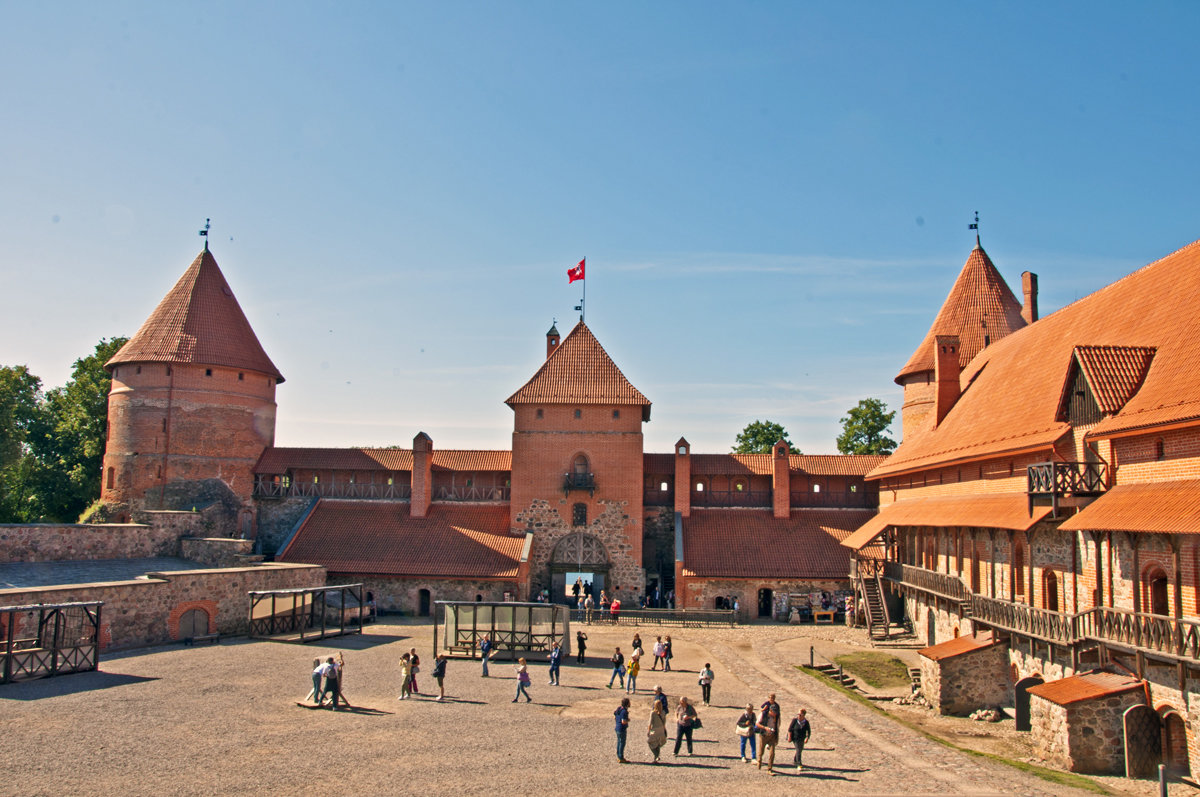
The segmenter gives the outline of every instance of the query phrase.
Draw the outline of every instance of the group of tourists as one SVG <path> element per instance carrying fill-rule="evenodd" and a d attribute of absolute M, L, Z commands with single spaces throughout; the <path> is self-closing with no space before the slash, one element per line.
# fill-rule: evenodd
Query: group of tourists
<path fill-rule="evenodd" d="M 759 769 L 766 763 L 769 774 L 774 775 L 775 754 L 780 732 L 780 710 L 775 693 L 770 693 L 757 712 L 751 702 L 736 722 L 735 729 L 740 742 L 740 760 L 755 763 Z M 667 726 L 668 701 L 660 686 L 656 686 L 651 704 L 647 732 L 647 742 L 654 764 L 660 763 L 661 751 L 668 739 Z M 681 696 L 674 711 L 675 735 L 674 756 L 678 757 L 685 740 L 688 757 L 693 755 L 693 731 L 704 727 L 695 707 L 686 696 Z M 811 728 L 804 709 L 800 709 L 788 727 L 786 741 L 794 745 L 793 765 L 800 771 L 804 768 L 802 761 L 804 747 L 811 735 Z M 631 700 L 626 696 L 614 712 L 618 763 L 629 763 L 625 756 L 630 715 Z M 750 749 L 750 756 L 746 756 L 747 745 Z"/>

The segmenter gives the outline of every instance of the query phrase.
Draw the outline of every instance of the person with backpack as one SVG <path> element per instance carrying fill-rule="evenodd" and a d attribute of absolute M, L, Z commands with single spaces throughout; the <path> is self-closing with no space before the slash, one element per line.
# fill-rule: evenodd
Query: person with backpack
<path fill-rule="evenodd" d="M 444 653 L 437 656 L 432 673 L 438 685 L 439 695 L 436 699 L 439 703 L 445 700 L 444 688 L 444 681 L 447 665 L 447 657 Z"/>

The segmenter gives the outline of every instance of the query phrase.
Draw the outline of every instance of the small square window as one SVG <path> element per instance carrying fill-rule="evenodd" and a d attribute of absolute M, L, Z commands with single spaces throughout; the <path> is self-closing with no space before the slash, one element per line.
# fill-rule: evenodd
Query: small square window
<path fill-rule="evenodd" d="M 850 492 L 852 493 L 856 493 L 858 485 L 857 484 L 853 484 L 851 485 L 850 486 Z"/>
<path fill-rule="evenodd" d="M 704 485 L 702 482 L 698 482 L 695 486 L 695 491 L 699 493 L 704 491 Z"/>
<path fill-rule="evenodd" d="M 140 365 L 136 367 L 135 372 L 136 374 L 140 374 L 142 369 L 141 370 L 141 366 Z"/>
<path fill-rule="evenodd" d="M 536 418 L 541 419 L 544 417 L 544 412 L 542 408 L 538 408 L 536 411 Z"/>
<path fill-rule="evenodd" d="M 582 414 L 582 413 L 581 409 L 575 409 L 574 412 L 574 416 L 576 419 L 580 419 Z"/>
<path fill-rule="evenodd" d="M 239 372 L 238 375 L 238 381 L 244 381 L 244 372 Z"/>
<path fill-rule="evenodd" d="M 206 377 L 211 377 L 212 375 L 212 369 L 211 368 L 207 369 L 206 369 L 205 373 Z"/>
<path fill-rule="evenodd" d="M 169 365 L 166 368 L 166 375 L 171 376 L 172 374 L 172 369 Z"/>
<path fill-rule="evenodd" d="M 660 484 L 660 491 L 665 492 L 669 490 L 669 486 L 667 481 L 662 481 Z"/>
<path fill-rule="evenodd" d="M 618 409 L 614 409 L 612 415 L 613 419 L 619 419 L 620 417 L 620 410 Z"/>
<path fill-rule="evenodd" d="M 821 492 L 821 485 L 819 484 L 813 484 L 812 487 L 812 492 L 817 493 Z"/>
<path fill-rule="evenodd" d="M 387 485 L 391 486 L 392 485 L 394 484 L 394 477 L 389 476 L 387 479 Z"/>

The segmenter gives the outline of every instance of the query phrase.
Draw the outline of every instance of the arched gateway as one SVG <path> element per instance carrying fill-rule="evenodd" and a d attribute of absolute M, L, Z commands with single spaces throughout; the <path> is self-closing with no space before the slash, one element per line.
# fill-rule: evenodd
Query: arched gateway
<path fill-rule="evenodd" d="M 548 565 L 550 578 L 552 602 L 573 604 L 574 600 L 571 588 L 577 578 L 592 585 L 593 596 L 597 598 L 606 584 L 610 563 L 606 548 L 599 538 L 587 533 L 578 532 L 567 535 L 555 545 Z"/>

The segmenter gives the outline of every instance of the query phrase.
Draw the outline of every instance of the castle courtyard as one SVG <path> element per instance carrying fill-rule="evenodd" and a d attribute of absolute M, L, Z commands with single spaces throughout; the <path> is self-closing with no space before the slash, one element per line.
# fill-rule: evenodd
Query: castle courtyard
<path fill-rule="evenodd" d="M 481 679 L 478 661 L 451 659 L 446 680 L 447 703 L 434 702 L 430 624 L 385 617 L 358 635 L 307 646 L 234 638 L 202 647 L 174 645 L 104 656 L 98 672 L 10 684 L 0 688 L 0 792 L 7 794 L 498 794 L 619 794 L 671 792 L 698 794 L 1081 794 L 1000 763 L 946 747 L 794 670 L 812 646 L 828 657 L 861 643 L 862 632 L 833 627 L 758 625 L 705 629 L 574 625 L 589 633 L 588 664 L 580 667 L 572 654 L 562 668 L 562 687 L 548 686 L 544 661 L 531 661 L 533 704 L 513 704 L 514 670 L 505 659 L 493 661 L 491 678 Z M 804 706 L 814 727 L 801 772 L 790 767 L 791 745 L 779 744 L 776 777 L 740 761 L 734 723 L 746 702 L 761 703 L 769 691 L 776 691 L 785 722 Z M 681 694 L 700 699 L 696 672 L 707 660 L 715 671 L 712 707 L 698 706 L 704 726 L 695 733 L 695 757 L 672 757 L 670 739 L 661 765 L 652 765 L 644 739 L 650 692 L 661 683 L 674 705 Z M 657 633 L 673 635 L 676 670 L 666 674 L 643 669 L 633 704 L 626 767 L 616 763 L 612 713 L 625 693 L 606 687 L 613 646 L 627 653 L 635 630 L 650 648 Z M 297 706 L 310 687 L 311 659 L 339 652 L 346 657 L 345 693 L 355 709 L 339 712 Z M 418 698 L 399 703 L 396 661 L 413 646 L 422 658 Z M 1098 777 L 1103 787 L 1128 794 L 1155 794 L 1156 784 Z M 987 735 L 995 726 L 955 719 L 966 734 Z M 1172 783 L 1172 795 L 1190 788 Z"/>

